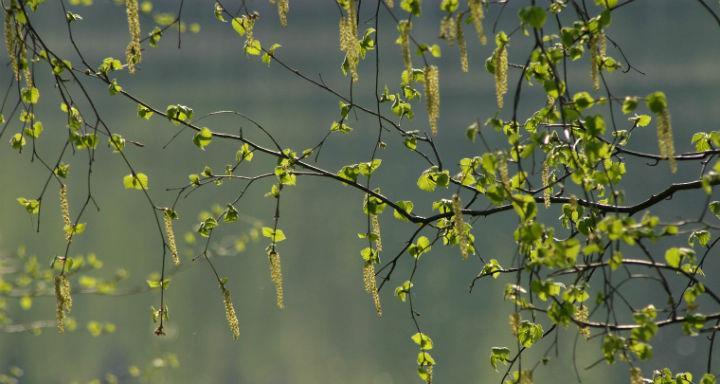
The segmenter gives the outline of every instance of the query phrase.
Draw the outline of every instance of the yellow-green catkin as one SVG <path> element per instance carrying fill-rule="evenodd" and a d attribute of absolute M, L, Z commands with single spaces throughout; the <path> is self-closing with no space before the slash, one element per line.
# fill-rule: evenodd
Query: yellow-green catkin
<path fill-rule="evenodd" d="M 507 162 L 507 159 L 503 156 L 502 156 L 497 160 L 499 160 L 499 164 L 498 165 L 501 181 L 503 185 L 503 186 L 509 193 L 510 189 L 510 183 L 509 170 Z"/>
<path fill-rule="evenodd" d="M 440 110 L 439 74 L 438 68 L 435 65 L 425 66 L 424 72 L 425 80 L 425 91 L 426 105 L 429 122 L 431 129 L 432 135 L 437 135 L 438 129 L 438 121 Z"/>
<path fill-rule="evenodd" d="M 71 311 L 72 305 L 72 300 L 70 284 L 65 275 L 61 274 L 54 277 L 55 286 L 56 306 L 56 324 L 58 333 L 64 333 L 65 327 L 65 316 Z"/>
<path fill-rule="evenodd" d="M 228 324 L 233 336 L 233 339 L 237 340 L 240 334 L 239 323 L 232 300 L 231 295 L 229 290 L 222 286 L 224 305 L 226 314 L 226 318 L 228 322 Z"/>
<path fill-rule="evenodd" d="M 363 276 L 364 288 L 367 293 L 371 295 L 374 307 L 379 318 L 382 316 L 382 309 L 376 281 L 375 272 L 375 264 L 373 260 L 369 260 L 364 262 L 363 269 Z"/>
<path fill-rule="evenodd" d="M 131 39 L 126 49 L 126 59 L 128 67 L 128 72 L 132 74 L 134 73 L 136 64 L 140 63 L 142 54 L 140 41 L 141 37 L 140 25 L 138 11 L 138 0 L 125 0 L 129 31 Z"/>
<path fill-rule="evenodd" d="M 483 4 L 482 0 L 468 0 L 468 4 L 470 12 L 470 17 L 477 34 L 479 40 L 482 45 L 485 45 L 487 42 L 487 38 L 485 34 L 483 23 L 485 17 L 484 13 Z"/>
<path fill-rule="evenodd" d="M 276 294 L 276 304 L 279 309 L 284 309 L 284 300 L 283 279 L 280 255 L 275 249 L 271 249 L 268 253 L 269 262 L 271 275 L 271 279 L 275 286 Z"/>
<path fill-rule="evenodd" d="M 518 334 L 520 323 L 520 315 L 516 312 L 509 315 L 509 317 L 508 322 L 511 333 L 513 336 L 517 336 Z"/>
<path fill-rule="evenodd" d="M 589 317 L 589 311 L 588 307 L 584 305 L 581 305 L 577 308 L 575 316 L 576 320 L 583 322 L 587 322 Z M 591 335 L 590 328 L 583 326 L 578 326 L 578 333 L 582 336 L 587 340 Z"/>
<path fill-rule="evenodd" d="M 508 60 L 507 43 L 498 40 L 498 46 L 494 58 L 494 70 L 497 104 L 499 108 L 503 108 L 504 102 L 504 97 L 508 90 Z"/>
<path fill-rule="evenodd" d="M 374 237 L 374 242 L 375 248 L 377 252 L 382 252 L 382 241 L 381 236 L 380 225 L 378 215 L 370 215 L 371 231 Z"/>
<path fill-rule="evenodd" d="M 347 15 L 341 18 L 339 26 L 340 47 L 341 51 L 345 53 L 348 66 L 348 70 L 354 83 L 356 81 L 360 78 L 357 73 L 357 68 L 359 61 L 359 43 L 357 37 L 357 14 L 354 0 L 349 0 L 346 4 L 345 10 L 347 11 Z"/>
<path fill-rule="evenodd" d="M 640 368 L 638 367 L 632 367 L 630 371 L 630 384 L 642 384 L 645 382 L 642 376 L 642 372 Z"/>
<path fill-rule="evenodd" d="M 672 173 L 677 172 L 677 162 L 675 158 L 675 152 L 673 135 L 670 115 L 667 109 L 665 109 L 657 115 L 657 133 L 659 144 L 660 157 L 661 156 L 668 159 Z"/>
<path fill-rule="evenodd" d="M 601 31 L 595 36 L 591 38 L 589 43 L 591 56 L 591 77 L 593 89 L 596 91 L 600 91 L 600 69 L 605 56 L 606 56 L 606 38 L 604 32 Z"/>
<path fill-rule="evenodd" d="M 289 9 L 289 1 L 287 0 L 277 0 L 277 9 L 281 26 L 283 26 L 283 27 L 287 26 L 287 16 Z"/>
<path fill-rule="evenodd" d="M 469 241 L 465 222 L 463 218 L 462 205 L 460 198 L 458 194 L 454 194 L 452 198 L 453 227 L 457 235 L 461 254 L 463 260 L 467 260 L 470 252 Z"/>
<path fill-rule="evenodd" d="M 173 224 L 173 219 L 172 215 L 170 211 L 166 210 L 163 215 L 163 219 L 167 238 L 167 246 L 170 251 L 173 264 L 177 266 L 180 265 L 180 260 L 176 242 L 176 239 Z"/>
<path fill-rule="evenodd" d="M 543 195 L 544 205 L 547 209 L 551 206 L 552 188 L 550 185 L 551 180 L 550 179 L 551 171 L 550 173 L 550 168 L 548 160 L 544 160 L 542 167 L 541 180 L 543 191 Z"/>
<path fill-rule="evenodd" d="M 456 19 L 451 15 L 445 15 L 441 21 L 440 26 L 440 33 L 439 38 L 446 40 L 449 44 L 453 44 L 457 40 L 457 35 Z"/>
<path fill-rule="evenodd" d="M 72 229 L 72 223 L 70 215 L 67 187 L 63 182 L 60 186 L 59 194 L 61 213 L 62 217 L 64 226 L 65 237 L 66 241 L 70 241 L 73 232 Z"/>
<path fill-rule="evenodd" d="M 394 0 L 385 0 L 385 5 L 386 3 L 387 7 L 392 8 L 394 7 Z"/>
<path fill-rule="evenodd" d="M 469 71 L 469 67 L 467 45 L 464 36 L 462 25 L 462 13 L 458 13 L 456 23 L 456 38 L 460 54 L 461 70 L 466 73 Z"/>
<path fill-rule="evenodd" d="M 406 71 L 411 72 L 412 68 L 412 61 L 410 48 L 409 43 L 409 34 L 412 29 L 412 25 L 411 21 L 407 20 L 401 20 L 398 24 L 397 28 L 399 33 L 399 36 L 396 42 L 401 47 L 404 66 Z"/>
<path fill-rule="evenodd" d="M 6 10 L 4 13 L 4 34 L 6 49 L 11 62 L 11 66 L 16 80 L 19 80 L 19 75 L 20 75 L 18 62 L 18 58 L 16 49 L 17 43 L 17 37 L 15 24 L 14 19 L 10 11 Z"/>

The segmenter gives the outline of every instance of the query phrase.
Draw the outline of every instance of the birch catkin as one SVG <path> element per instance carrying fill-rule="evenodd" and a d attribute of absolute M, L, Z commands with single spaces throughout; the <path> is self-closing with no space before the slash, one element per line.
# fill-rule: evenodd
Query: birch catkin
<path fill-rule="evenodd" d="M 600 91 L 600 70 L 602 65 L 602 61 L 606 55 L 606 38 L 604 32 L 601 31 L 589 41 L 591 57 L 591 78 L 594 91 Z"/>
<path fill-rule="evenodd" d="M 646 103 L 651 112 L 655 115 L 656 119 L 659 154 L 663 159 L 668 159 L 671 171 L 674 174 L 677 170 L 677 162 L 675 158 L 675 151 L 671 120 L 666 97 L 663 92 L 656 92 L 646 96 Z"/>
<path fill-rule="evenodd" d="M 357 40 L 357 15 L 354 0 L 349 0 L 345 9 L 347 11 L 347 15 L 342 17 L 339 24 L 340 46 L 341 51 L 345 53 L 348 66 L 348 70 L 354 83 L 356 81 L 360 78 L 357 73 L 357 66 L 359 62 L 359 44 Z"/>
<path fill-rule="evenodd" d="M 280 23 L 283 27 L 287 26 L 287 16 L 289 9 L 289 1 L 287 0 L 277 0 L 277 8 L 280 21 Z"/>
<path fill-rule="evenodd" d="M 498 108 L 503 108 L 504 102 L 504 97 L 508 90 L 508 61 L 507 42 L 502 38 L 502 34 L 497 36 L 496 41 L 497 47 L 494 58 L 494 68 L 496 95 Z"/>
<path fill-rule="evenodd" d="M 484 45 L 488 42 L 484 30 L 483 21 L 485 17 L 483 7 L 482 0 L 468 0 L 468 4 L 470 12 L 470 17 L 477 34 L 479 40 L 482 45 Z"/>
<path fill-rule="evenodd" d="M 467 260 L 470 252 L 469 241 L 465 223 L 463 217 L 461 200 L 458 194 L 454 194 L 452 200 L 453 226 L 457 236 L 460 250 L 463 260 Z"/>
<path fill-rule="evenodd" d="M 16 80 L 19 80 L 20 76 L 19 71 L 18 58 L 16 49 L 17 41 L 17 36 L 15 27 L 14 18 L 11 13 L 12 12 L 6 10 L 4 13 L 4 34 L 6 49 L 11 62 L 11 66 Z"/>
<path fill-rule="evenodd" d="M 173 220 L 172 213 L 168 210 L 166 210 L 163 215 L 165 230 L 167 238 L 167 245 L 170 251 L 173 264 L 177 266 L 180 265 L 180 260 L 176 243 L 176 239 L 173 224 Z"/>
<path fill-rule="evenodd" d="M 369 260 L 364 262 L 363 269 L 363 277 L 364 287 L 365 291 L 371 295 L 372 299 L 376 312 L 376 313 L 380 318 L 382 315 L 382 309 L 378 291 L 377 286 L 375 275 L 375 264 L 373 260 Z"/>
<path fill-rule="evenodd" d="M 377 252 L 382 252 L 382 243 L 381 236 L 379 219 L 377 215 L 370 215 L 371 227 L 371 233 L 373 234 L 375 247 Z"/>
<path fill-rule="evenodd" d="M 126 49 L 126 59 L 128 67 L 128 72 L 132 74 L 134 73 L 136 64 L 140 63 L 142 54 L 140 42 L 141 36 L 140 25 L 138 11 L 138 0 L 125 0 L 128 25 L 130 37 L 130 41 Z"/>
<path fill-rule="evenodd" d="M 548 209 L 551 205 L 552 188 L 550 185 L 550 169 L 548 160 L 547 159 L 543 162 L 542 169 L 541 180 L 543 191 L 544 206 Z"/>
<path fill-rule="evenodd" d="M 73 231 L 72 221 L 71 220 L 69 206 L 69 202 L 67 194 L 67 187 L 64 183 L 60 185 L 60 190 L 59 194 L 61 213 L 64 225 L 65 237 L 66 241 L 70 241 Z"/>
<path fill-rule="evenodd" d="M 279 309 L 284 309 L 284 300 L 283 279 L 280 255 L 275 249 L 271 249 L 268 253 L 269 263 L 270 265 L 271 279 L 275 286 L 276 294 L 276 304 Z"/>
<path fill-rule="evenodd" d="M 425 77 L 425 93 L 427 113 L 432 134 L 437 136 L 438 128 L 438 121 L 440 109 L 439 77 L 439 72 L 437 67 L 433 65 L 429 66 L 426 66 L 424 71 Z"/>
<path fill-rule="evenodd" d="M 70 284 L 65 275 L 61 274 L 54 277 L 55 286 L 56 306 L 56 324 L 58 333 L 64 333 L 65 315 L 71 311 L 72 305 L 72 300 Z"/>
<path fill-rule="evenodd" d="M 412 67 L 412 62 L 411 53 L 409 45 L 409 35 L 412 28 L 412 23 L 408 20 L 401 20 L 398 24 L 398 30 L 400 34 L 396 42 L 397 44 L 401 46 L 403 60 L 406 72 L 411 73 Z"/>
<path fill-rule="evenodd" d="M 468 58 L 467 45 L 464 36 L 462 25 L 462 18 L 463 14 L 459 13 L 457 16 L 456 27 L 456 38 L 460 54 L 461 70 L 466 73 L 469 71 L 469 65 Z"/>
<path fill-rule="evenodd" d="M 231 295 L 229 290 L 222 286 L 224 305 L 225 307 L 226 317 L 230 329 L 235 340 L 239 338 L 240 333 L 239 328 L 239 323 L 232 300 Z"/>

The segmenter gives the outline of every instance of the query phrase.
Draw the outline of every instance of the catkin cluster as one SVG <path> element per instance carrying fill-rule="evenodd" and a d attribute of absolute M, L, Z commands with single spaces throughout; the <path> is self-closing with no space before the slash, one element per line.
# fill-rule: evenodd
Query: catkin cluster
<path fill-rule="evenodd" d="M 441 21 L 440 26 L 440 32 L 439 37 L 442 39 L 447 40 L 449 44 L 453 44 L 456 40 L 457 36 L 457 32 L 456 19 L 450 15 L 445 15 Z"/>
<path fill-rule="evenodd" d="M 239 327 L 239 323 L 232 300 L 231 296 L 230 291 L 223 286 L 222 289 L 223 293 L 223 297 L 226 315 L 229 327 L 235 340 L 239 339 L 240 332 Z"/>
<path fill-rule="evenodd" d="M 67 186 L 61 182 L 59 194 L 61 213 L 64 225 L 65 235 L 66 241 L 70 241 L 73 231 L 72 223 L 70 215 L 69 204 L 67 193 Z"/>
<path fill-rule="evenodd" d="M 173 221 L 172 214 L 166 210 L 163 215 L 165 230 L 167 238 L 167 245 L 171 253 L 172 260 L 174 265 L 178 266 L 180 264 L 180 260 L 176 243 L 176 239 L 173 225 Z"/>
<path fill-rule="evenodd" d="M 268 253 L 269 262 L 271 275 L 271 279 L 275 286 L 276 294 L 276 304 L 279 309 L 284 309 L 284 300 L 283 279 L 280 255 L 275 249 L 271 248 Z"/>
<path fill-rule="evenodd" d="M 549 161 L 546 159 L 543 163 L 542 167 L 541 180 L 543 191 L 544 206 L 548 209 L 551 205 L 552 188 L 550 185 L 550 170 Z"/>
<path fill-rule="evenodd" d="M 460 54 L 460 59 L 461 67 L 462 71 L 467 73 L 469 70 L 468 54 L 466 41 L 465 40 L 462 25 L 462 18 L 463 14 L 459 13 L 457 16 L 456 25 L 456 38 Z"/>
<path fill-rule="evenodd" d="M 440 110 L 439 74 L 438 68 L 433 65 L 429 66 L 426 66 L 424 70 L 425 80 L 425 92 L 427 113 L 432 134 L 436 135 L 438 131 L 437 121 L 438 121 Z"/>
<path fill-rule="evenodd" d="M 375 264 L 373 260 L 369 260 L 364 262 L 363 267 L 363 278 L 364 288 L 367 293 L 371 295 L 376 312 L 379 317 L 383 316 L 382 315 L 382 309 L 375 276 Z"/>
<path fill-rule="evenodd" d="M 484 45 L 487 43 L 487 39 L 485 35 L 483 23 L 484 18 L 485 18 L 482 0 L 468 0 L 468 4 L 470 12 L 470 17 L 477 34 L 478 38 L 482 45 Z"/>
<path fill-rule="evenodd" d="M 494 68 L 496 95 L 498 108 L 503 108 L 504 102 L 504 97 L 508 90 L 508 60 L 507 43 L 499 41 L 494 57 Z"/>
<path fill-rule="evenodd" d="M 410 72 L 412 69 L 412 62 L 411 53 L 409 45 L 409 34 L 412 29 L 412 25 L 411 21 L 407 20 L 401 20 L 398 24 L 397 29 L 398 27 L 399 36 L 396 43 L 401 46 L 403 60 L 406 71 Z"/>
<path fill-rule="evenodd" d="M 354 82 L 358 80 L 357 68 L 359 61 L 359 55 L 360 49 L 357 37 L 357 14 L 354 0 L 349 0 L 345 9 L 347 11 L 347 15 L 341 18 L 339 26 L 339 33 L 340 47 L 341 51 L 345 53 L 349 71 L 351 77 Z"/>
<path fill-rule="evenodd" d="M 509 171 L 508 167 L 507 160 L 504 156 L 501 156 L 499 160 L 499 164 L 498 165 L 501 181 L 505 190 L 509 192 L 510 190 L 510 182 Z"/>
<path fill-rule="evenodd" d="M 65 315 L 71 311 L 72 305 L 72 300 L 70 284 L 65 275 L 62 274 L 55 276 L 55 280 L 56 312 L 56 325 L 59 333 L 64 333 L 64 327 Z"/>
<path fill-rule="evenodd" d="M 458 194 L 454 194 L 452 200 L 452 209 L 453 217 L 452 217 L 454 229 L 457 234 L 460 250 L 463 260 L 467 260 L 469 256 L 470 250 L 468 235 L 465 222 L 463 218 L 462 205 L 460 198 Z"/>
<path fill-rule="evenodd" d="M 604 32 L 600 32 L 591 38 L 589 43 L 590 47 L 591 61 L 591 77 L 593 89 L 599 92 L 600 88 L 600 70 L 602 63 L 602 61 L 606 55 L 606 38 Z"/>
<path fill-rule="evenodd" d="M 128 67 L 128 72 L 132 74 L 135 72 L 135 65 L 140 63 L 142 54 L 140 42 L 141 36 L 138 8 L 138 0 L 125 0 L 129 32 L 131 38 L 126 50 L 126 59 Z"/>

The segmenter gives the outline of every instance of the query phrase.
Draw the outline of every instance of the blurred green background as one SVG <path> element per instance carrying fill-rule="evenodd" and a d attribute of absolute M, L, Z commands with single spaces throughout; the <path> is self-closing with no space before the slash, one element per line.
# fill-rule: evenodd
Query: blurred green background
<path fill-rule="evenodd" d="M 171 315 L 167 337 L 154 337 L 149 307 L 158 305 L 158 292 L 112 297 L 92 295 L 76 296 L 72 316 L 79 321 L 79 331 L 58 336 L 52 328 L 40 334 L 0 334 L 0 371 L 18 365 L 26 371 L 21 383 L 82 382 L 109 372 L 123 374 L 131 364 L 141 365 L 167 352 L 175 353 L 181 365 L 152 382 L 183 383 L 332 383 L 393 384 L 417 382 L 413 328 L 407 306 L 392 296 L 392 290 L 409 275 L 409 265 L 401 262 L 390 284 L 381 292 L 385 315 L 378 320 L 362 287 L 359 232 L 365 231 L 361 193 L 323 179 L 299 178 L 298 185 L 283 192 L 280 226 L 289 237 L 280 247 L 285 277 L 286 310 L 277 311 L 262 238 L 240 253 L 214 259 L 222 275 L 229 277 L 241 328 L 240 341 L 233 342 L 225 320 L 221 293 L 206 264 L 190 261 L 196 252 L 181 255 L 191 267 L 174 277 L 166 296 Z M 186 1 L 182 20 L 201 24 L 200 34 L 182 34 L 182 49 L 177 49 L 177 32 L 167 32 L 157 48 L 147 50 L 137 75 L 118 74 L 122 87 L 159 108 L 178 103 L 193 107 L 196 117 L 215 110 L 238 110 L 258 120 L 286 146 L 299 150 L 315 145 L 338 117 L 337 99 L 274 64 L 269 67 L 242 53 L 243 39 L 213 17 L 211 2 Z M 663 90 L 668 94 L 678 151 L 689 151 L 692 132 L 718 130 L 720 29 L 695 1 L 638 1 L 614 14 L 609 36 L 621 45 L 633 65 L 647 74 L 614 73 L 607 78 L 616 96 Z M 481 281 L 471 295 L 467 285 L 482 266 L 478 259 L 463 263 L 456 250 L 437 246 L 422 260 L 414 288 L 422 327 L 435 340 L 436 383 L 498 383 L 502 374 L 494 372 L 488 362 L 491 345 L 515 346 L 506 325 L 510 306 L 501 299 L 505 281 Z M 73 246 L 72 254 L 94 252 L 104 261 L 107 274 L 123 266 L 131 275 L 125 287 L 143 286 L 148 275 L 160 269 L 160 242 L 152 216 L 141 193 L 123 190 L 121 180 L 128 173 L 117 155 L 111 153 L 102 141 L 91 182 L 101 208 L 84 216 L 89 228 Z M 146 122 L 135 117 L 136 106 L 119 96 L 111 97 L 103 84 L 84 79 L 112 130 L 146 145 L 143 149 L 128 144 L 127 153 L 139 170 L 150 176 L 150 191 L 159 205 L 170 205 L 175 194 L 164 189 L 185 184 L 189 173 L 199 173 L 206 164 L 218 170 L 233 160 L 237 144 L 216 139 L 204 153 L 192 145 L 192 133 L 185 131 L 166 149 L 161 148 L 179 128 L 158 117 Z M 280 29 L 274 9 L 265 1 L 246 2 L 262 16 L 256 34 L 264 44 L 279 42 L 278 56 L 313 79 L 319 72 L 331 87 L 347 92 L 347 80 L 338 71 L 342 59 L 337 47 L 337 8 L 331 1 L 291 1 L 288 28 Z M 442 102 L 438 146 L 446 165 L 484 150 L 465 139 L 465 128 L 476 119 L 483 121 L 496 113 L 493 81 L 482 66 L 494 47 L 479 45 L 468 27 L 471 72 L 460 73 L 457 48 L 443 45 L 443 57 L 439 60 Z M 15 198 L 37 196 L 47 175 L 42 166 L 4 145 L 0 151 L 0 248 L 9 253 L 22 244 L 43 263 L 65 250 L 55 188 L 49 192 L 39 235 Z M 92 64 L 108 56 L 123 57 L 128 37 L 124 7 L 100 0 L 93 7 L 73 9 L 85 18 L 74 27 L 79 45 Z M 387 148 L 378 154 L 384 161 L 374 181 L 394 200 L 414 200 L 417 213 L 428 214 L 431 200 L 452 195 L 450 190 L 431 195 L 415 189 L 415 179 L 425 167 L 394 135 L 386 135 Z M 349 136 L 332 135 L 320 156 L 320 166 L 330 170 L 369 159 L 376 132 L 376 120 L 360 114 Z M 644 368 L 703 370 L 707 345 L 704 337 L 689 338 L 673 331 L 661 333 L 655 341 L 655 359 Z M 514 253 L 512 213 L 478 220 L 474 231 L 479 255 L 509 263 Z M 686 165 L 672 178 L 666 167 L 650 167 L 631 161 L 624 187 L 629 202 L 635 202 L 672 181 L 685 181 L 697 176 L 698 169 Z M 229 182 L 220 187 L 208 186 L 180 201 L 178 235 L 196 229 L 199 212 L 232 201 L 243 184 Z M 56 95 L 45 75 L 38 75 L 42 96 L 37 114 L 46 126 L 38 151 L 52 160 L 57 156 L 65 130 Z M 395 27 L 384 12 L 380 29 L 381 83 L 396 89 L 402 67 Z M 57 2 L 46 2 L 35 16 L 35 25 L 55 49 L 77 63 L 66 36 L 62 13 Z M 572 357 L 575 329 L 560 332 L 558 357 L 535 373 L 536 382 L 575 382 Z M 599 339 L 578 347 L 578 365 L 584 383 L 606 383 L 622 379 L 627 369 L 602 365 L 586 372 L 583 368 L 601 357 Z M 256 184 L 237 206 L 242 216 L 271 223 L 274 203 L 263 196 L 272 181 Z M 382 218 L 385 260 L 395 254 L 414 230 L 412 224 L 396 222 L 388 210 Z M 700 211 L 703 193 L 687 192 L 657 208 L 666 221 Z M 74 213 L 86 196 L 86 153 L 80 152 L 71 158 L 70 195 Z M 53 297 L 37 300 L 27 312 L 12 300 L 8 310 L 17 322 L 55 318 Z M 421 42 L 436 43 L 440 11 L 428 1 L 414 31 Z M 373 105 L 373 54 L 361 65 L 360 82 L 353 92 L 362 105 Z M 213 131 L 243 132 L 267 145 L 267 141 L 242 120 L 220 117 L 204 121 Z M 589 68 L 586 62 L 572 64 L 571 92 L 589 88 Z M 96 338 L 82 330 L 90 319 L 117 324 L 116 333 Z M 648 129 L 634 134 L 632 148 L 651 151 L 656 149 L 655 131 Z M 511 2 L 500 21 L 499 28 L 514 29 L 519 2 Z M 244 222 L 220 227 L 218 237 L 246 234 L 252 226 Z M 542 90 L 531 89 L 520 105 L 523 114 L 538 106 Z M 263 173 L 272 162 L 258 154 L 252 165 L 241 168 L 243 174 Z M 522 62 L 529 47 L 519 39 L 510 45 L 510 62 Z M 408 128 L 427 130 L 422 102 Z M 652 302 L 655 286 L 637 285 L 636 299 Z M 175 12 L 176 2 L 157 1 L 155 11 Z M 364 1 L 360 19 L 368 20 L 375 5 Z M 559 216 L 555 208 L 540 213 L 549 221 Z M 152 19 L 143 18 L 143 34 L 152 29 Z M 491 145 L 502 145 L 502 139 L 488 132 Z M 500 8 L 490 6 L 488 27 Z M 10 73 L 6 69 L 0 88 L 6 88 Z M 619 53 L 610 46 L 609 54 L 619 59 Z M 616 116 L 622 126 L 626 117 Z"/>

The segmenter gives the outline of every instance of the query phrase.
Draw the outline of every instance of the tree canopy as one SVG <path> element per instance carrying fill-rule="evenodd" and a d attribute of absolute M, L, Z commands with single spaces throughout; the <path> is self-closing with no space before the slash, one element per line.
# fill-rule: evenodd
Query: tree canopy
<path fill-rule="evenodd" d="M 286 146 L 288 129 L 267 125 L 250 110 L 196 111 L 191 104 L 153 104 L 153 97 L 126 86 L 152 66 L 153 49 L 162 44 L 182 46 L 187 34 L 202 34 L 202 26 L 179 0 L 173 12 L 158 11 L 152 1 L 116 0 L 114 5 L 125 10 L 128 31 L 125 55 L 98 60 L 86 53 L 85 45 L 93 39 L 82 26 L 94 17 L 92 0 L 2 0 L 7 61 L 0 119 L 0 139 L 29 166 L 42 168 L 43 178 L 12 180 L 26 187 L 27 193 L 16 198 L 18 211 L 25 210 L 39 236 L 58 230 L 65 236 L 48 264 L 24 251 L 0 258 L 0 332 L 36 331 L 53 326 L 60 333 L 77 328 L 72 298 L 84 294 L 157 293 L 149 319 L 158 338 L 166 334 L 172 308 L 192 305 L 168 294 L 186 266 L 206 264 L 225 309 L 228 337 L 243 343 L 243 309 L 236 307 L 231 291 L 252 289 L 227 277 L 215 261 L 228 247 L 240 252 L 251 242 L 263 243 L 277 310 L 294 305 L 284 294 L 302 288 L 285 284 L 282 254 L 302 238 L 283 227 L 285 200 L 306 183 L 321 183 L 340 192 L 348 205 L 362 206 L 363 227 L 342 229 L 358 234 L 353 261 L 368 297 L 368 310 L 382 318 L 384 305 L 405 306 L 408 318 L 407 333 L 387 343 L 412 343 L 416 350 L 412 356 L 419 382 L 443 382 L 443 357 L 433 348 L 444 343 L 425 328 L 421 314 L 431 306 L 416 289 L 431 284 L 420 272 L 439 249 L 450 249 L 458 256 L 443 263 L 461 262 L 473 275 L 466 282 L 470 294 L 499 284 L 511 312 L 496 311 L 514 342 L 491 347 L 484 362 L 467 361 L 500 372 L 500 382 L 531 384 L 535 373 L 551 363 L 569 367 L 581 378 L 575 348 L 591 349 L 598 354 L 590 372 L 603 370 L 600 364 L 625 365 L 630 383 L 715 383 L 715 337 L 720 328 L 720 287 L 705 275 L 720 237 L 720 201 L 714 200 L 720 179 L 720 131 L 693 130 L 689 144 L 674 139 L 673 91 L 664 89 L 662 79 L 649 76 L 656 91 L 643 94 L 619 94 L 612 88 L 614 78 L 645 73 L 632 62 L 633 52 L 624 49 L 623 36 L 614 32 L 614 20 L 630 7 L 651 8 L 655 2 L 636 0 L 376 0 L 337 0 L 325 5 L 272 0 L 275 15 L 253 1 L 209 1 L 204 7 L 236 42 L 237 59 L 275 68 L 335 101 L 323 108 L 334 111 L 335 120 L 312 122 L 327 127 L 310 147 Z M 114 219 L 99 208 L 104 197 L 95 192 L 99 184 L 142 197 L 143 203 L 128 207 L 153 224 L 155 240 L 140 257 L 154 259 L 158 269 L 142 287 L 130 287 L 123 269 L 108 277 L 99 273 L 104 262 L 76 245 L 78 239 L 95 231 L 94 224 Z M 326 33 L 338 36 L 337 73 L 344 85 L 340 88 L 311 70 L 297 67 L 281 42 L 284 28 L 292 23 L 295 8 L 335 7 L 339 28 Z M 458 100 L 444 95 L 443 79 L 480 72 L 494 81 L 494 115 L 478 116 L 468 107 L 464 130 L 444 123 L 444 106 Z M 225 158 L 222 168 L 197 163 L 193 174 L 153 176 L 137 153 L 157 155 L 184 140 L 196 151 L 217 153 Z M 653 365 L 653 344 L 662 333 L 677 338 L 680 333 L 705 340 L 704 370 L 693 372 Z M 100 99 L 131 107 L 138 122 L 164 122 L 175 130 L 129 135 L 112 124 Z M 29 309 L 35 297 L 55 296 L 55 320 L 20 321 L 9 301 Z M 193 204 L 186 197 L 210 192 L 214 189 L 229 189 L 234 198 L 218 201 L 195 222 L 183 213 Z M 512 239 L 502 253 L 488 252 L 485 225 L 513 222 L 504 229 Z M 701 9 L 706 23 L 720 27 L 719 4 L 705 0 L 689 0 L 685 6 Z M 660 189 L 627 190 L 629 180 L 638 176 L 667 181 Z M 472 146 L 468 155 L 443 143 L 445 137 L 460 137 Z M 92 321 L 86 326 L 91 334 L 112 333 L 117 324 Z M 574 338 L 573 350 L 557 359 L 560 334 Z M 42 10 L 60 7 L 65 18 L 39 23 Z M 121 173 L 94 172 L 105 158 L 122 166 Z M 327 160 L 325 153 L 349 150 L 339 167 Z M 453 74 L 437 65 L 441 56 L 456 61 Z M 384 186 L 387 177 L 403 179 L 404 191 Z M 671 199 L 683 209 L 680 217 L 663 209 Z M 333 219 L 332 212 L 319 210 L 308 221 Z M 254 207 L 258 195 L 271 202 L 271 211 Z M 46 216 L 59 216 L 61 229 L 44 225 Z M 194 229 L 182 236 L 174 229 L 183 220 Z M 237 130 L 217 129 L 218 119 L 232 121 Z M 1 377 L 10 383 L 22 374 L 15 370 Z M 637 138 L 645 138 L 652 132 L 654 150 Z M 416 32 L 422 28 L 438 31 L 433 37 Z M 162 365 L 175 365 L 173 356 L 164 356 Z M 363 157 L 349 155 L 362 145 Z M 370 141 L 352 135 L 361 129 Z M 364 90 L 372 93 L 370 98 L 356 96 Z M 141 377 L 139 367 L 130 376 Z"/>

